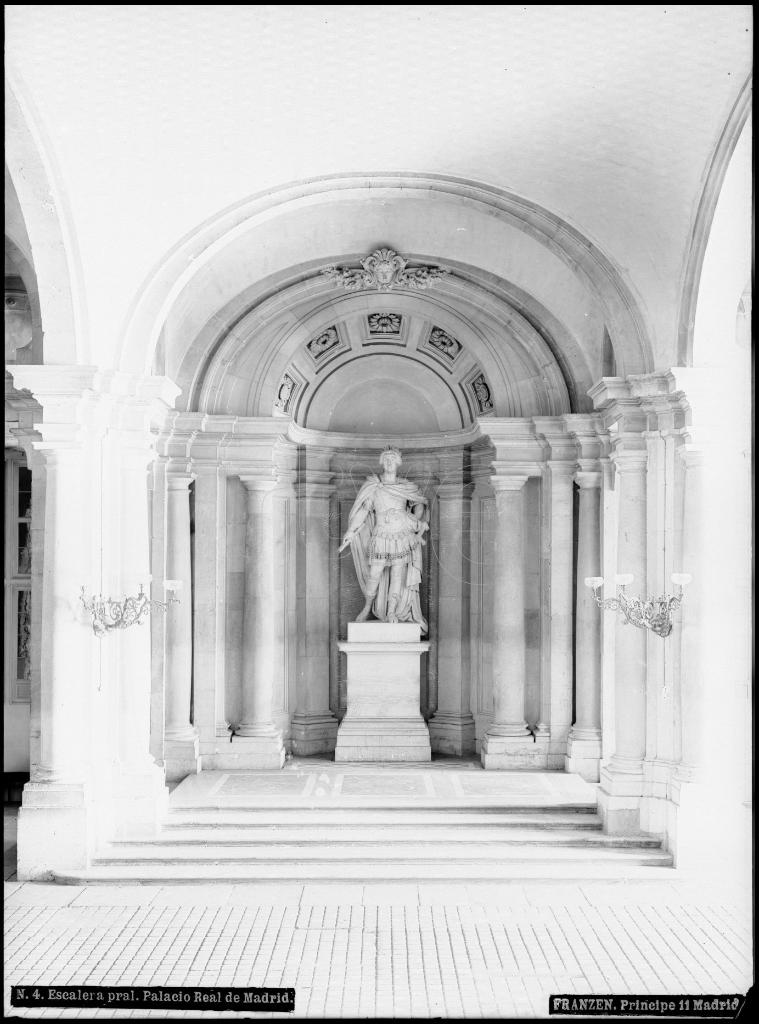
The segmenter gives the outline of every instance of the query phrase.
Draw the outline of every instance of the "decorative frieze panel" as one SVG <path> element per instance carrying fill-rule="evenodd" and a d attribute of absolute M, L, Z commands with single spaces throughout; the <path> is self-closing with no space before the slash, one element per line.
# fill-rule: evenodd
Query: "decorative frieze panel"
<path fill-rule="evenodd" d="M 274 414 L 291 415 L 298 399 L 305 386 L 305 381 L 291 365 L 283 374 L 277 387 L 273 406 Z"/>
<path fill-rule="evenodd" d="M 475 367 L 463 382 L 463 386 L 475 415 L 482 416 L 494 413 L 495 409 L 493 393 L 484 373 L 479 367 Z"/>
<path fill-rule="evenodd" d="M 368 315 L 367 320 L 368 329 L 370 336 L 400 336 L 402 325 L 402 317 L 400 314 L 391 312 L 376 312 Z"/>
<path fill-rule="evenodd" d="M 329 361 L 337 354 L 347 350 L 349 346 L 343 341 L 337 327 L 334 325 L 329 327 L 311 339 L 306 345 L 306 349 L 316 365 L 320 366 Z"/>
<path fill-rule="evenodd" d="M 462 344 L 454 337 L 440 327 L 434 325 L 419 349 L 429 354 L 448 367 L 453 366 L 463 349 Z"/>

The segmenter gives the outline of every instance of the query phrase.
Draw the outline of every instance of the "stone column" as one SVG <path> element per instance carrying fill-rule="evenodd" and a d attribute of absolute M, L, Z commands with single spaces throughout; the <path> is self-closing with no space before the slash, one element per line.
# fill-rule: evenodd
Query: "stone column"
<path fill-rule="evenodd" d="M 640 827 L 640 801 L 642 794 L 642 765 L 645 754 L 646 714 L 646 674 L 647 630 L 626 624 L 621 613 L 617 613 L 615 653 L 615 749 L 609 765 L 602 770 L 599 804 L 604 820 L 604 828 L 611 832 L 637 832 Z M 647 521 L 647 454 L 645 450 L 631 448 L 616 451 L 613 456 L 616 473 L 616 486 L 619 490 L 617 568 L 619 574 L 634 574 L 628 592 L 642 597 L 647 595 L 646 529 Z M 610 580 L 610 589 L 616 589 Z"/>
<path fill-rule="evenodd" d="M 680 698 L 682 731 L 681 764 L 678 773 L 683 781 L 698 780 L 704 760 L 704 691 L 703 654 L 701 643 L 703 625 L 702 598 L 703 570 L 701 556 L 703 537 L 702 529 L 703 509 L 703 454 L 701 449 L 691 444 L 684 444 L 678 450 L 685 467 L 683 500 L 682 572 L 690 574 L 693 579 L 685 589 L 685 598 L 680 610 L 681 622 Z"/>
<path fill-rule="evenodd" d="M 329 451 L 307 449 L 303 454 L 306 462 L 298 492 L 300 535 L 298 554 L 300 563 L 298 575 L 299 591 L 299 635 L 297 690 L 297 707 L 292 719 L 292 745 L 294 754 L 303 755 L 335 751 L 338 723 L 329 706 L 330 637 L 330 500 L 332 492 Z"/>
<path fill-rule="evenodd" d="M 150 754 L 151 691 L 151 611 L 144 621 L 123 630 L 117 630 L 102 641 L 111 657 L 109 677 L 103 682 L 118 693 L 114 731 L 118 734 L 119 762 L 113 789 L 113 827 L 115 836 L 134 838 L 154 835 L 167 805 L 164 773 Z M 103 483 L 118 508 L 111 508 L 103 538 L 103 570 L 113 582 L 113 593 L 121 597 L 136 595 L 142 585 L 146 594 L 151 595 L 147 489 L 148 469 L 153 456 L 151 435 L 142 420 L 145 413 L 143 403 L 126 400 L 117 409 L 119 425 L 110 428 L 106 437 L 106 476 Z"/>
<path fill-rule="evenodd" d="M 573 479 L 576 454 L 574 441 L 568 441 L 566 436 L 547 433 L 552 453 L 571 451 L 572 460 L 552 458 L 547 464 L 548 522 L 544 523 L 549 539 L 548 558 L 547 634 L 549 647 L 548 679 L 544 678 L 541 696 L 541 718 L 535 729 L 535 741 L 548 767 L 563 767 L 572 714 L 573 655 L 572 649 L 573 629 L 573 530 L 574 508 Z"/>
<path fill-rule="evenodd" d="M 90 773 L 90 726 L 92 658 L 97 649 L 89 618 L 82 610 L 79 597 L 81 587 L 92 588 L 89 538 L 100 528 L 91 505 L 81 499 L 86 492 L 85 454 L 81 432 L 81 410 L 86 389 L 93 387 L 94 368 L 32 365 L 10 367 L 16 388 L 30 390 L 43 408 L 43 421 L 38 427 L 43 440 L 33 442 L 45 469 L 44 560 L 42 580 L 42 629 L 40 659 L 40 732 L 39 763 L 32 765 L 31 780 L 24 788 L 22 805 L 18 818 L 18 879 L 25 880 L 49 878 L 54 871 L 87 867 L 92 829 Z"/>
<path fill-rule="evenodd" d="M 459 756 L 475 752 L 475 725 L 470 705 L 469 588 L 469 537 L 471 514 L 471 489 L 463 483 L 463 455 L 459 454 L 446 461 L 441 457 L 441 483 L 437 490 L 439 529 L 438 548 L 438 669 L 437 710 L 428 724 L 432 751 Z M 432 557 L 429 544 L 426 557 Z"/>
<path fill-rule="evenodd" d="M 208 461 L 192 458 L 195 477 L 195 550 L 193 608 L 193 701 L 194 723 L 198 732 L 202 757 L 216 752 L 219 705 L 223 703 L 224 661 L 224 590 L 225 520 L 223 514 L 226 479 L 216 459 L 216 445 L 211 445 L 211 451 L 202 453 Z M 225 723 L 223 735 L 229 740 Z"/>
<path fill-rule="evenodd" d="M 493 720 L 482 741 L 481 756 L 483 767 L 487 769 L 516 767 L 532 763 L 535 744 L 525 721 L 525 629 L 523 513 L 523 488 L 528 476 L 513 474 L 491 476 L 496 498 L 497 521 L 494 546 L 493 685 Z"/>
<path fill-rule="evenodd" d="M 239 738 L 244 741 L 247 767 L 280 768 L 284 765 L 285 755 L 281 732 L 273 723 L 273 688 L 276 624 L 274 620 L 274 550 L 275 538 L 273 496 L 276 485 L 275 479 L 247 476 L 240 476 L 246 489 L 247 507 L 245 554 L 245 593 L 244 616 L 242 717 L 235 740 L 239 747 Z"/>
<path fill-rule="evenodd" d="M 186 471 L 172 470 L 170 466 L 166 476 L 166 559 L 165 578 L 179 583 L 176 595 L 178 602 L 169 604 L 166 612 L 165 629 L 165 759 L 167 780 L 177 780 L 200 770 L 198 734 L 190 720 L 192 693 L 192 602 L 191 551 L 189 489 L 193 476 Z"/>
<path fill-rule="evenodd" d="M 601 751 L 600 705 L 601 683 L 601 611 L 594 600 L 593 592 L 584 582 L 586 578 L 602 576 L 600 565 L 600 495 L 601 471 L 579 471 L 574 476 L 579 488 L 578 544 L 577 557 L 575 666 L 576 674 L 576 718 L 569 735 L 565 766 L 567 771 L 577 773 L 590 782 L 598 782 Z"/>

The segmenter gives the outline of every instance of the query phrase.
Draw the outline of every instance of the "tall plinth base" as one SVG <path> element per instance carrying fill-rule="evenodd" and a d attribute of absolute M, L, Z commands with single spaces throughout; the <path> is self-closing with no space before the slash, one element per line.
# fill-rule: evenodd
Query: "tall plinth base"
<path fill-rule="evenodd" d="M 615 755 L 609 764 L 600 770 L 600 785 L 598 791 L 598 811 L 602 819 L 604 832 L 612 834 L 633 834 L 641 831 L 641 802 L 643 791 L 643 780 L 642 761 Z"/>
<path fill-rule="evenodd" d="M 593 783 L 599 781 L 599 777 L 601 754 L 601 743 L 600 730 L 577 731 L 573 729 L 569 734 L 565 759 L 565 771 L 578 774 L 587 781 Z"/>
<path fill-rule="evenodd" d="M 487 770 L 513 770 L 520 769 L 535 770 L 547 768 L 548 759 L 548 735 L 535 737 L 525 729 L 517 735 L 515 728 L 513 735 L 500 735 L 493 732 L 491 728 L 482 739 L 480 757 L 483 768 Z"/>
<path fill-rule="evenodd" d="M 17 859 L 17 876 L 20 881 L 39 881 L 52 879 L 57 871 L 85 868 L 88 864 L 92 824 L 92 806 L 85 784 L 30 782 L 24 786 L 22 804 L 18 814 Z"/>
<path fill-rule="evenodd" d="M 420 711 L 420 656 L 429 650 L 429 643 L 420 641 L 421 630 L 419 625 L 412 623 L 365 622 L 348 624 L 348 641 L 339 643 L 338 648 L 347 655 L 347 712 L 338 728 L 335 761 L 393 762 L 398 761 L 431 761 L 430 733 Z"/>

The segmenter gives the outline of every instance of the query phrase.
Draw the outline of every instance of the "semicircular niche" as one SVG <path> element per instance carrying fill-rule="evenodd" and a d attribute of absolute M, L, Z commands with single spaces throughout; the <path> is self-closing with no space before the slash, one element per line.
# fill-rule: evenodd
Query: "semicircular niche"
<path fill-rule="evenodd" d="M 322 377 L 303 400 L 303 409 L 299 410 L 298 421 L 307 428 L 352 433 L 414 434 L 461 429 L 468 420 L 452 386 L 422 362 L 404 355 L 383 353 L 379 354 L 360 354 Z"/>
<path fill-rule="evenodd" d="M 483 369 L 457 337 L 434 322 L 415 319 L 385 308 L 339 321 L 319 330 L 303 343 L 281 375 L 275 393 L 273 414 L 291 416 L 301 425 L 310 429 L 347 433 L 417 434 L 460 429 L 469 425 L 476 417 L 494 413 L 493 392 Z"/>

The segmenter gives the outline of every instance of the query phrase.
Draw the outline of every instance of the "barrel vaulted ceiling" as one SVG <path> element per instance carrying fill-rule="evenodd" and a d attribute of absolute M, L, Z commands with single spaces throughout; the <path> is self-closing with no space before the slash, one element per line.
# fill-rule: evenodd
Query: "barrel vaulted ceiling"
<path fill-rule="evenodd" d="M 7 74 L 57 187 L 72 236 L 94 360 L 107 362 L 152 272 L 184 238 L 228 207 L 289 183 L 347 174 L 445 175 L 499 189 L 548 210 L 586 238 L 616 268 L 646 321 L 655 365 L 674 363 L 678 317 L 694 223 L 712 157 L 751 71 L 749 5 L 483 5 L 311 6 L 289 5 L 7 5 Z M 402 245 L 404 239 L 377 237 L 374 244 Z"/>

